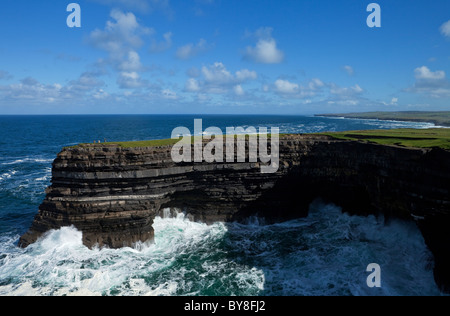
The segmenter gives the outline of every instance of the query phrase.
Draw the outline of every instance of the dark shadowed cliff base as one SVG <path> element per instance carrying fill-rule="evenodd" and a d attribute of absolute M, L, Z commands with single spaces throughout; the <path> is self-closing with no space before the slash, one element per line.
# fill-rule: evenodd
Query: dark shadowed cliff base
<path fill-rule="evenodd" d="M 84 245 L 91 247 L 95 245 L 117 248 L 131 245 L 138 241 L 150 241 L 153 237 L 153 219 L 165 209 L 176 208 L 187 212 L 195 220 L 210 223 L 217 221 L 238 221 L 252 215 L 264 217 L 268 223 L 307 216 L 310 204 L 317 198 L 340 205 L 345 212 L 358 215 L 383 214 L 387 220 L 394 218 L 417 221 L 427 244 L 435 258 L 435 280 L 442 290 L 450 292 L 450 273 L 446 270 L 450 265 L 450 169 L 450 152 L 442 149 L 414 149 L 335 139 L 327 136 L 301 135 L 289 135 L 280 137 L 280 167 L 278 172 L 273 174 L 261 174 L 259 163 L 189 163 L 175 164 L 171 158 L 171 146 L 139 148 L 123 148 L 113 145 L 95 145 L 63 149 L 54 162 L 52 184 L 29 231 L 19 240 L 22 247 L 28 246 L 49 230 L 72 225 L 82 232 Z"/>

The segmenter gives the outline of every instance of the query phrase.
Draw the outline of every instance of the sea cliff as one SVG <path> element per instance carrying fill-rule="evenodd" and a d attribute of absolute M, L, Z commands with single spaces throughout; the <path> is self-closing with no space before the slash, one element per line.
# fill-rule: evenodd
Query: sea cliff
<path fill-rule="evenodd" d="M 260 163 L 174 163 L 171 157 L 172 146 L 125 148 L 112 144 L 95 144 L 62 149 L 53 163 L 52 183 L 30 229 L 19 241 L 20 246 L 27 247 L 49 230 L 72 225 L 83 232 L 83 242 L 87 247 L 100 246 L 118 248 L 153 240 L 153 219 L 167 209 L 186 211 L 193 220 L 211 223 L 217 221 L 238 221 L 253 215 L 264 217 L 268 223 L 307 216 L 310 203 L 318 198 L 340 205 L 345 212 L 357 215 L 382 214 L 388 221 L 391 217 L 417 221 L 427 244 L 435 258 L 435 275 L 438 285 L 445 291 L 450 291 L 450 273 L 446 271 L 450 264 L 450 167 L 450 152 L 442 149 L 419 149 L 380 145 L 316 135 L 285 135 L 280 137 L 280 159 L 278 172 L 271 174 L 262 174 Z"/>

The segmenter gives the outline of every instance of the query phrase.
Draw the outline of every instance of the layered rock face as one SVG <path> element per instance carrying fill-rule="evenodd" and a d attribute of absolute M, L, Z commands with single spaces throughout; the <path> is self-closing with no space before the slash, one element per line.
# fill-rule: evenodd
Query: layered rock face
<path fill-rule="evenodd" d="M 278 172 L 271 174 L 262 174 L 260 163 L 173 163 L 171 156 L 172 146 L 126 149 L 115 146 L 97 145 L 64 149 L 54 161 L 52 184 L 30 230 L 20 239 L 20 245 L 24 247 L 34 242 L 48 230 L 73 225 L 83 233 L 84 244 L 90 247 L 96 245 L 117 248 L 131 245 L 139 241 L 151 241 L 153 237 L 153 219 L 166 208 L 185 210 L 193 220 L 207 222 L 240 220 L 251 215 L 258 215 L 271 222 L 307 216 L 310 203 L 317 198 L 340 205 L 348 213 L 361 215 L 382 214 L 388 219 L 392 217 L 417 220 L 428 246 L 434 254 L 436 263 L 435 273 L 438 284 L 445 290 L 450 290 L 450 274 L 444 269 L 450 266 L 450 161 L 450 152 L 438 149 L 413 149 L 337 140 L 325 136 L 299 135 L 289 135 L 280 137 L 280 164 Z"/>

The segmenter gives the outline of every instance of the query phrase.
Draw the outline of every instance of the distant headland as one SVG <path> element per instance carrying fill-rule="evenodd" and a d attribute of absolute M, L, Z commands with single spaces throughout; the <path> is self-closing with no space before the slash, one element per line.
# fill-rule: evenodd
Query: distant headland
<path fill-rule="evenodd" d="M 432 123 L 438 126 L 450 127 L 450 111 L 407 111 L 403 112 L 371 112 L 357 113 L 335 114 L 318 114 L 314 116 L 321 117 L 339 117 L 361 119 L 367 119 L 390 120 L 402 121 L 419 122 L 427 122 Z"/>

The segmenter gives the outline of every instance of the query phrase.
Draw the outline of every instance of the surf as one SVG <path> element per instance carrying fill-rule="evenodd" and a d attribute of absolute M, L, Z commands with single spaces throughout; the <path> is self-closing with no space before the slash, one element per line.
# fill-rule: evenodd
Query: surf
<path fill-rule="evenodd" d="M 193 222 L 184 214 L 171 215 L 166 211 L 166 217 L 157 217 L 154 223 L 155 240 L 153 244 L 137 244 L 134 248 L 114 249 L 87 249 L 82 243 L 82 234 L 73 227 L 67 227 L 50 232 L 33 245 L 24 250 L 16 248 L 12 238 L 1 241 L 0 278 L 0 295 L 49 295 L 166 296 L 183 295 L 196 296 L 235 295 L 239 296 L 332 295 L 439 295 L 432 276 L 432 257 L 425 245 L 420 233 L 413 223 L 394 221 L 386 225 L 383 218 L 349 216 L 333 205 L 313 205 L 308 218 L 268 225 L 261 219 L 251 218 L 248 223 L 218 223 L 211 225 Z M 383 269 L 383 286 L 379 289 L 369 289 L 366 284 L 366 265 L 371 262 L 378 262 Z"/>

